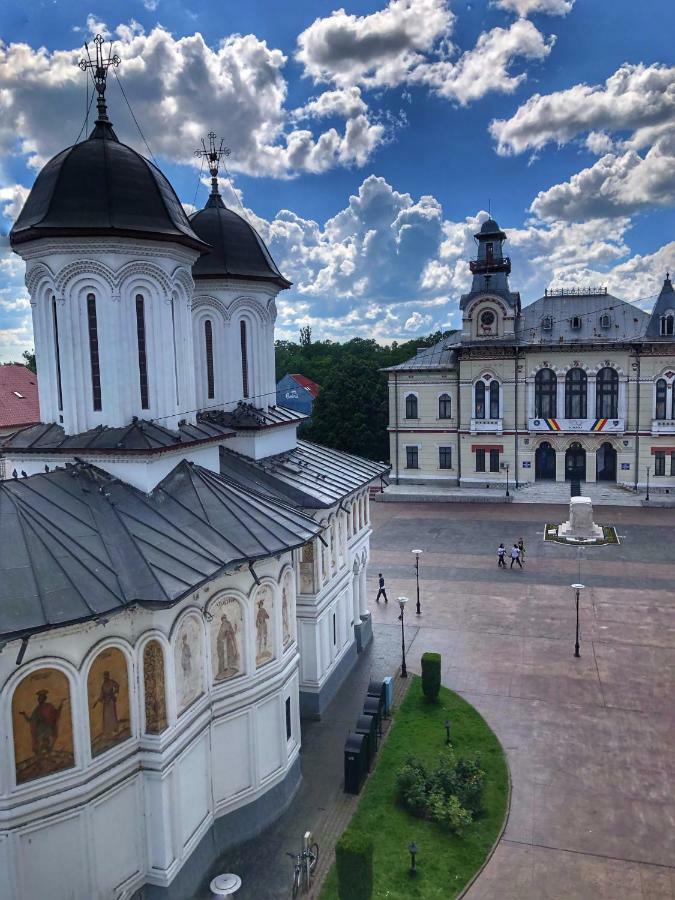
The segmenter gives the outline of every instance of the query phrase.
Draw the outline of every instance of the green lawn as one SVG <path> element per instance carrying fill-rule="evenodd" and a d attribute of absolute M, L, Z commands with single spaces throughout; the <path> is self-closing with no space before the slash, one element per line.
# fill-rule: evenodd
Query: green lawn
<path fill-rule="evenodd" d="M 497 837 L 505 815 L 508 793 L 508 775 L 504 755 L 497 738 L 474 708 L 452 691 L 442 688 L 436 705 L 429 703 L 422 694 L 420 677 L 414 677 L 402 706 L 395 714 L 395 720 L 374 772 L 367 781 L 356 813 L 349 827 L 358 827 L 372 836 L 374 843 L 374 900 L 447 900 L 457 895 L 481 865 Z M 445 745 L 445 730 L 443 724 L 447 717 L 452 721 L 451 738 L 457 756 L 468 756 L 480 752 L 486 779 L 483 814 L 459 837 L 447 833 L 434 823 L 416 818 L 397 806 L 395 800 L 395 775 L 411 753 L 433 764 Z M 337 875 L 333 865 L 321 892 L 319 900 L 337 900 Z M 410 858 L 407 847 L 412 840 L 418 845 L 418 875 L 414 880 L 408 875 Z"/>

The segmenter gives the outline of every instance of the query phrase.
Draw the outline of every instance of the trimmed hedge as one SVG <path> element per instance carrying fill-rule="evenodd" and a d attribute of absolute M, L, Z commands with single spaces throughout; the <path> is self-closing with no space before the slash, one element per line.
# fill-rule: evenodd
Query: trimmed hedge
<path fill-rule="evenodd" d="M 371 900 L 373 888 L 373 843 L 371 837 L 356 829 L 348 828 L 340 838 L 336 846 L 336 858 L 338 885 L 338 895 L 341 900 Z"/>
<path fill-rule="evenodd" d="M 422 656 L 421 661 L 422 683 L 422 689 L 424 694 L 427 699 L 433 702 L 437 701 L 441 685 L 441 655 L 437 653 L 425 652 Z"/>

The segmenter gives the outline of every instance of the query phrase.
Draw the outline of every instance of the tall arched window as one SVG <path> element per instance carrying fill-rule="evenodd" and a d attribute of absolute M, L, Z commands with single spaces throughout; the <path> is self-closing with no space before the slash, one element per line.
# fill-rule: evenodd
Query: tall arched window
<path fill-rule="evenodd" d="M 586 418 L 587 414 L 587 377 L 585 371 L 580 368 L 576 367 L 569 370 L 566 375 L 565 392 L 565 418 Z"/>
<path fill-rule="evenodd" d="M 535 416 L 539 418 L 555 418 L 557 414 L 557 378 L 555 373 L 549 368 L 543 368 L 538 371 L 535 376 Z"/>
<path fill-rule="evenodd" d="M 619 383 L 618 374 L 612 367 L 605 367 L 599 371 L 596 377 L 596 418 L 617 418 L 618 414 L 618 387 Z"/>
<path fill-rule="evenodd" d="M 500 388 L 499 383 L 494 379 L 490 384 L 490 388 L 489 392 L 490 398 L 490 419 L 498 419 L 500 416 L 500 404 L 499 400 Z"/>
<path fill-rule="evenodd" d="M 138 350 L 139 377 L 141 404 L 141 409 L 149 409 L 149 403 L 146 343 L 146 337 L 144 311 L 144 298 L 139 293 L 136 297 L 137 346 Z"/>
<path fill-rule="evenodd" d="M 213 349 L 213 344 L 212 325 L 211 320 L 207 319 L 204 324 L 205 355 L 206 365 L 207 391 L 207 399 L 213 399 L 215 395 L 214 372 Z"/>
<path fill-rule="evenodd" d="M 63 401 L 60 352 L 58 324 L 56 300 L 52 298 L 52 314 L 56 372 L 58 411 L 63 412 Z"/>
<path fill-rule="evenodd" d="M 670 336 L 674 334 L 674 329 L 675 317 L 671 314 L 667 314 L 669 315 L 662 316 L 660 322 L 660 334 L 666 336 Z"/>
<path fill-rule="evenodd" d="M 656 392 L 655 415 L 655 419 L 666 419 L 666 413 L 667 384 L 664 378 L 659 378 L 656 383 Z"/>
<path fill-rule="evenodd" d="M 249 397 L 248 353 L 247 332 L 246 321 L 240 320 L 240 338 L 241 358 L 242 380 L 242 390 L 244 399 Z"/>
<path fill-rule="evenodd" d="M 481 380 L 475 384 L 475 419 L 485 419 L 485 383 Z"/>
<path fill-rule="evenodd" d="M 92 395 L 93 409 L 99 412 L 102 408 L 100 371 L 97 322 L 96 300 L 94 294 L 91 293 L 87 295 L 87 312 L 92 390 Z"/>
<path fill-rule="evenodd" d="M 439 419 L 447 419 L 451 418 L 451 399 L 448 393 L 444 393 L 439 396 L 439 410 L 438 415 Z"/>
<path fill-rule="evenodd" d="M 418 419 L 418 400 L 416 394 L 408 394 L 406 397 L 406 412 L 405 414 L 408 419 Z"/>

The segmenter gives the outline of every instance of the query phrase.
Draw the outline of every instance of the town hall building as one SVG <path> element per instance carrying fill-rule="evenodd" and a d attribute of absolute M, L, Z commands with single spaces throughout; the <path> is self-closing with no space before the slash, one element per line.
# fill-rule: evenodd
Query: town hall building
<path fill-rule="evenodd" d="M 503 248 L 507 236 L 491 217 L 476 234 L 477 256 L 469 263 L 473 278 L 470 292 L 461 297 L 462 327 L 407 361 L 389 369 L 389 424 L 392 477 L 395 483 L 477 487 L 503 485 L 508 476 L 513 486 L 543 480 L 616 483 L 635 490 L 650 486 L 653 491 L 675 492 L 675 292 L 668 274 L 650 314 L 609 294 L 606 289 L 549 289 L 543 297 L 526 306 L 508 284 L 512 265 Z"/>

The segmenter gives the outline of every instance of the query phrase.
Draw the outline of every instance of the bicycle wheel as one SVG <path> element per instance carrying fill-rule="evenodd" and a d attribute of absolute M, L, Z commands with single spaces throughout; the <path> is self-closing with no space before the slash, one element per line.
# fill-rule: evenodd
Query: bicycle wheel
<path fill-rule="evenodd" d="M 318 843 L 314 843 L 309 846 L 310 856 L 309 869 L 312 874 L 315 870 L 318 862 L 319 854 L 319 847 Z"/>
<path fill-rule="evenodd" d="M 294 879 L 292 889 L 292 898 L 296 898 L 298 895 L 300 887 L 301 874 L 301 870 L 300 866 L 296 865 L 294 873 Z"/>

